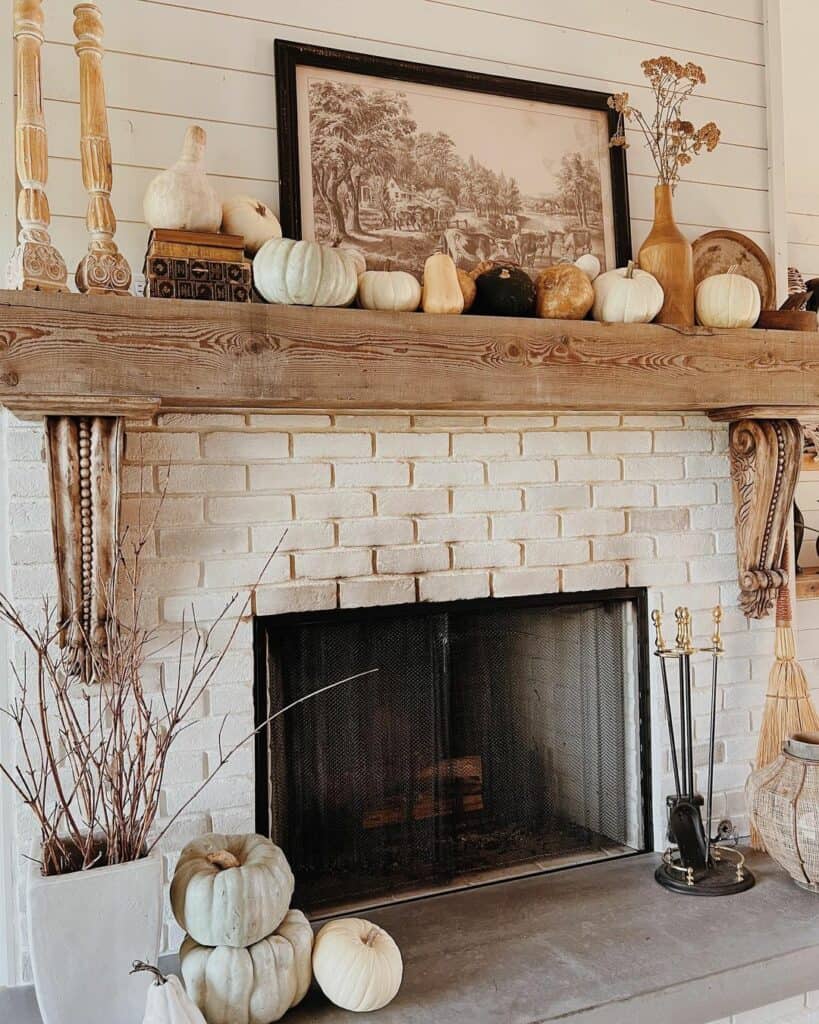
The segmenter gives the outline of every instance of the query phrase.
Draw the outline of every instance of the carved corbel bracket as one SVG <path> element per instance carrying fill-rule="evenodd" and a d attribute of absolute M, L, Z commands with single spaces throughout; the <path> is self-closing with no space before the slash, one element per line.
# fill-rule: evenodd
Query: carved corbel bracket
<path fill-rule="evenodd" d="M 47 416 L 45 421 L 46 441 L 52 508 L 52 521 L 58 577 L 59 619 L 61 626 L 60 643 L 70 649 L 71 671 L 87 682 L 92 678 L 92 653 L 103 655 L 109 598 L 116 574 L 120 500 L 120 473 L 122 457 L 123 421 L 121 417 L 85 416 Z"/>
<path fill-rule="evenodd" d="M 799 421 L 791 419 L 744 419 L 731 423 L 729 441 L 734 500 L 740 597 L 740 606 L 747 617 L 764 619 L 773 605 L 778 589 L 788 583 L 788 573 L 782 562 L 783 547 L 787 534 L 796 484 L 799 476 L 802 446 L 802 431 Z"/>

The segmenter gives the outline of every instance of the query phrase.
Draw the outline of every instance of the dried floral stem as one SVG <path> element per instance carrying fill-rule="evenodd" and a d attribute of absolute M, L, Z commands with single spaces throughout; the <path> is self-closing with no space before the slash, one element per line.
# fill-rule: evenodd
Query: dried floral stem
<path fill-rule="evenodd" d="M 720 130 L 714 122 L 709 122 L 698 129 L 682 116 L 683 104 L 689 99 L 697 85 L 706 83 L 706 78 L 702 68 L 692 62 L 682 65 L 666 55 L 642 62 L 641 67 L 650 84 L 655 100 L 655 113 L 650 122 L 639 109 L 629 104 L 629 94 L 625 92 L 608 97 L 608 106 L 618 113 L 617 127 L 610 141 L 611 147 L 629 147 L 625 132 L 626 122 L 632 122 L 641 131 L 656 166 L 659 184 L 677 185 L 680 175 L 680 168 L 688 164 L 703 150 L 712 151 L 720 140 Z"/>

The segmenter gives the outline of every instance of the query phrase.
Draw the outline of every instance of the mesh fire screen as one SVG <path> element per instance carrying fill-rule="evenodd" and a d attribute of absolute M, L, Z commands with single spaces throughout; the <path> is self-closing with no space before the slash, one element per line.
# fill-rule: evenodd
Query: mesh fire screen
<path fill-rule="evenodd" d="M 645 849 L 647 704 L 642 697 L 640 592 L 620 592 L 588 600 L 555 597 L 462 602 L 275 617 L 257 621 L 257 719 L 329 682 L 375 667 L 379 672 L 302 704 L 277 720 L 257 741 L 258 826 L 284 848 L 297 879 L 296 904 L 313 911 L 334 903 L 372 900 L 411 887 L 445 885 L 466 874 L 525 864 L 541 870 L 556 858 L 583 860 L 613 848 Z"/>

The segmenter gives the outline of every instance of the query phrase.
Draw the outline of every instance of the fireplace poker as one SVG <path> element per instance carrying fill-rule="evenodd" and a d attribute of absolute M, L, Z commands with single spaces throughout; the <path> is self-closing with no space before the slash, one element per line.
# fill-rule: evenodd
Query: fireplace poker
<path fill-rule="evenodd" d="M 712 827 L 713 787 L 714 771 L 717 684 L 719 659 L 724 650 L 721 637 L 722 607 L 716 606 L 713 611 L 714 632 L 712 636 L 710 648 L 703 649 L 712 653 L 711 709 L 709 745 L 708 777 L 706 803 L 706 862 L 710 862 Z"/>
<path fill-rule="evenodd" d="M 680 800 L 682 793 L 679 766 L 676 747 L 676 740 L 665 658 L 661 655 L 669 653 L 662 631 L 662 616 L 659 610 L 654 610 L 651 616 L 655 631 L 655 652 L 659 657 L 664 697 L 665 710 L 672 764 L 675 783 L 676 798 Z"/>

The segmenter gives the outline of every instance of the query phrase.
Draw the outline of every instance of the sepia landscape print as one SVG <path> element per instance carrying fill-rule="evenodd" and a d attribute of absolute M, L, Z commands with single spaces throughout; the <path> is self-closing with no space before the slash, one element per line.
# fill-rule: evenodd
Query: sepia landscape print
<path fill-rule="evenodd" d="M 615 266 L 607 117 L 603 112 L 395 81 L 303 66 L 297 70 L 303 237 L 362 250 L 371 269 L 405 269 L 420 275 L 426 257 L 436 250 L 447 251 L 465 270 L 486 259 L 512 260 L 532 271 L 592 251 L 605 268 Z"/>

